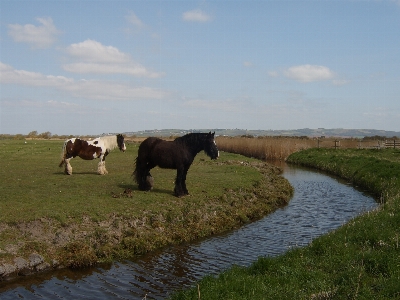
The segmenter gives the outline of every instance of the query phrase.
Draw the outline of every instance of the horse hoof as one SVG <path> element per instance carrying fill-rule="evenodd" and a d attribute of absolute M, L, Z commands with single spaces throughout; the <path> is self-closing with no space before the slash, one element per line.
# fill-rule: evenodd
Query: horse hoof
<path fill-rule="evenodd" d="M 179 193 L 179 194 L 175 192 L 174 191 L 174 195 L 179 198 L 181 198 L 187 195 L 183 194 L 185 193 Z"/>

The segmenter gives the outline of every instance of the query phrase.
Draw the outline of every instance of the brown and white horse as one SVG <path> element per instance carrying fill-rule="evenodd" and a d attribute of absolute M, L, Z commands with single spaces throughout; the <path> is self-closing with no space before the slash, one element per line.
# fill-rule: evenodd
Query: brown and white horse
<path fill-rule="evenodd" d="M 124 138 L 122 134 L 110 136 L 105 136 L 99 137 L 93 140 L 88 141 L 77 138 L 72 138 L 65 141 L 62 149 L 61 158 L 62 159 L 58 167 L 65 165 L 65 169 L 64 173 L 68 175 L 72 175 L 72 167 L 70 163 L 70 160 L 75 157 L 78 156 L 83 159 L 88 160 L 92 160 L 100 157 L 100 161 L 98 165 L 98 169 L 97 174 L 103 175 L 108 173 L 105 167 L 105 159 L 109 152 L 117 147 L 123 152 L 127 149 L 124 142 Z"/>

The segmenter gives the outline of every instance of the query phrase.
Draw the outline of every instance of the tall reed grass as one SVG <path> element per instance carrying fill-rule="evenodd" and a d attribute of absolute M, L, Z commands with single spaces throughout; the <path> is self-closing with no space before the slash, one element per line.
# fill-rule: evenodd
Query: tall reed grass
<path fill-rule="evenodd" d="M 270 136 L 257 137 L 247 136 L 234 137 L 220 136 L 216 138 L 216 139 L 219 150 L 238 154 L 263 160 L 274 161 L 286 160 L 286 158 L 291 154 L 303 150 L 311 148 L 335 148 L 335 147 L 343 149 L 352 148 L 382 148 L 385 142 L 381 140 L 371 140 L 351 138 L 337 139 L 339 138 L 324 138 L 294 137 Z"/>
<path fill-rule="evenodd" d="M 310 139 L 294 138 L 268 137 L 261 137 L 257 138 L 247 137 L 218 137 L 217 142 L 218 148 L 223 151 L 240 154 L 248 157 L 252 157 L 264 160 L 285 160 L 291 153 L 299 151 L 299 150 L 311 148 L 316 146 L 316 142 Z"/>

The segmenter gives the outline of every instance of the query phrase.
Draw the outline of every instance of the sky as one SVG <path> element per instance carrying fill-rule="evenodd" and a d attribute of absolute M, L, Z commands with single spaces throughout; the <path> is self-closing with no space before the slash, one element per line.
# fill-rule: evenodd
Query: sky
<path fill-rule="evenodd" d="M 0 134 L 27 134 L 33 131 L 64 135 L 91 135 L 161 129 L 217 129 L 280 130 L 310 128 L 330 128 L 400 130 L 400 0 L 351 1 L 347 0 L 291 0 L 249 1 L 229 0 L 189 1 L 51 0 L 0 0 Z"/>

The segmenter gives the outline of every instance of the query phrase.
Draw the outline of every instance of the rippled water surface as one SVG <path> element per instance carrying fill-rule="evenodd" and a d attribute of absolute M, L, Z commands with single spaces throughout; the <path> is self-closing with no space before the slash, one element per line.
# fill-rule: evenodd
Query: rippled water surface
<path fill-rule="evenodd" d="M 248 266 L 260 256 L 273 256 L 283 253 L 289 248 L 308 244 L 312 239 L 338 227 L 360 213 L 371 210 L 377 206 L 374 199 L 331 177 L 304 169 L 283 165 L 284 175 L 290 182 L 295 190 L 294 196 L 288 205 L 259 221 L 247 225 L 233 232 L 188 244 L 171 247 L 141 257 L 134 261 L 119 262 L 105 267 L 75 271 L 67 270 L 59 271 L 50 275 L 45 274 L 12 283 L 1 283 L 0 288 L 0 299 L 160 299 L 164 299 L 174 291 L 192 285 L 206 274 L 216 274 L 234 264 Z"/>

